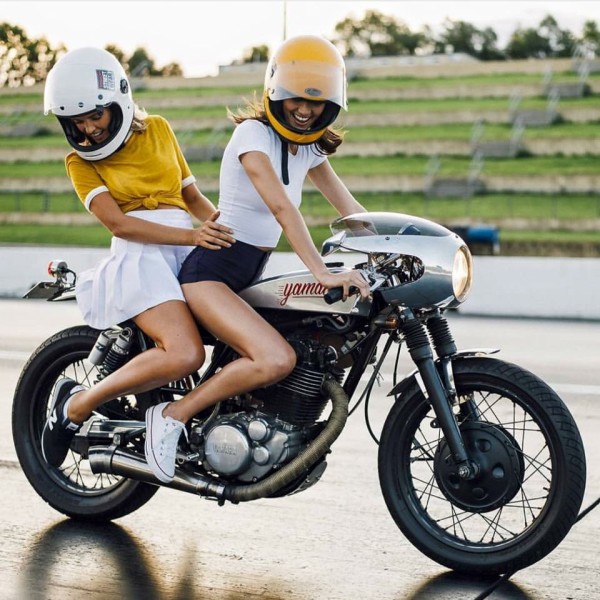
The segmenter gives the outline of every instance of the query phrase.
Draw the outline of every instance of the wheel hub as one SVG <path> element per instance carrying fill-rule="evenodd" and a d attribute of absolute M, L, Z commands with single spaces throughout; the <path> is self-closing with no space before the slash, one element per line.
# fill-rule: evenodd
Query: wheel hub
<path fill-rule="evenodd" d="M 485 422 L 469 422 L 461 424 L 460 428 L 467 453 L 471 460 L 478 465 L 479 471 L 473 479 L 462 479 L 458 473 L 458 467 L 452 459 L 450 450 L 444 438 L 438 445 L 434 459 L 434 471 L 437 483 L 448 500 L 463 510 L 480 513 L 488 512 L 506 504 L 516 495 L 523 481 L 524 463 L 521 450 L 513 436 L 500 426 Z"/>

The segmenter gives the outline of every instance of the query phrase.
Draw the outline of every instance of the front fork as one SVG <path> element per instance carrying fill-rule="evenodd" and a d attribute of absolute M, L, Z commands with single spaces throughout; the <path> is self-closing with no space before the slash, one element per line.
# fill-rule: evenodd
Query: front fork
<path fill-rule="evenodd" d="M 457 469 L 457 475 L 462 479 L 473 479 L 479 471 L 478 465 L 469 458 L 458 424 L 452 409 L 458 403 L 452 368 L 451 356 L 457 353 L 457 349 L 445 318 L 440 313 L 427 319 L 427 329 L 415 316 L 412 310 L 403 308 L 400 312 L 400 330 L 403 334 L 410 354 L 418 370 L 421 379 L 419 383 L 432 406 L 439 425 L 443 432 Z M 432 345 L 440 359 L 441 377 L 434 360 Z"/>

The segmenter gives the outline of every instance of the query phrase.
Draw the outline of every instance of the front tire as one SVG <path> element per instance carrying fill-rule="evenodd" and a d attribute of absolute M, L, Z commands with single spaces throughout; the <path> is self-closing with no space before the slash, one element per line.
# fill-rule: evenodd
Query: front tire
<path fill-rule="evenodd" d="M 69 377 L 88 387 L 93 385 L 98 373 L 96 367 L 86 360 L 100 332 L 87 326 L 79 326 L 66 329 L 54 335 L 40 345 L 31 356 L 24 368 L 16 387 L 13 403 L 12 421 L 13 437 L 18 459 L 25 474 L 32 486 L 41 497 L 56 510 L 72 518 L 93 522 L 107 521 L 124 516 L 136 510 L 150 500 L 159 488 L 149 484 L 105 474 L 96 475 L 91 472 L 88 461 L 71 449 L 60 468 L 50 467 L 44 460 L 40 445 L 42 431 L 48 415 L 53 387 L 62 377 Z M 114 418 L 127 419 L 138 419 L 143 413 L 134 396 L 112 400 L 98 409 L 98 413 Z"/>
<path fill-rule="evenodd" d="M 517 366 L 492 358 L 473 357 L 454 360 L 453 367 L 460 408 L 457 417 L 469 453 L 484 467 L 478 477 L 469 482 L 460 481 L 448 466 L 446 441 L 430 406 L 415 381 L 399 396 L 384 425 L 379 451 L 379 473 L 382 490 L 388 509 L 405 536 L 422 552 L 438 563 L 467 574 L 494 575 L 513 572 L 539 561 L 560 543 L 576 520 L 584 494 L 586 473 L 584 448 L 577 427 L 567 408 L 555 392 L 535 375 Z"/>

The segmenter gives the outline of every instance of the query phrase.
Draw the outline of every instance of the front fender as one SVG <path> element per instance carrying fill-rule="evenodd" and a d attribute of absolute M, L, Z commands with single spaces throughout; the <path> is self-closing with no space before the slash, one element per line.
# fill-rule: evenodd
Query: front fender
<path fill-rule="evenodd" d="M 418 369 L 415 369 L 395 386 L 388 394 L 388 396 L 400 396 L 410 387 L 416 383 L 423 389 Z M 460 351 L 451 357 L 451 361 L 453 362 L 459 359 L 474 357 L 479 357 L 497 353 L 501 350 L 494 348 L 485 349 L 472 349 Z M 434 361 L 436 365 L 440 365 L 440 360 L 439 358 Z"/>

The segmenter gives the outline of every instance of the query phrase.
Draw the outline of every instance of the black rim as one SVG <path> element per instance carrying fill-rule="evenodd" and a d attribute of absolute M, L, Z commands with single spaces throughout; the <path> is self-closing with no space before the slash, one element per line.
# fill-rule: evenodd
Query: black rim
<path fill-rule="evenodd" d="M 399 453 L 402 458 L 397 465 L 397 478 L 404 479 L 409 509 L 421 520 L 425 521 L 432 535 L 459 549 L 469 548 L 484 552 L 519 543 L 529 534 L 546 511 L 554 492 L 553 475 L 556 459 L 552 445 L 548 445 L 548 433 L 543 423 L 511 393 L 475 385 L 461 391 L 460 401 L 470 406 L 469 415 L 473 415 L 473 408 L 479 415 L 478 420 L 492 426 L 496 443 L 492 445 L 503 467 L 516 467 L 515 479 L 490 492 L 491 501 L 470 503 L 468 490 L 449 492 L 447 472 L 436 476 L 435 467 L 445 443 L 432 409 L 423 401 L 413 413 L 408 425 L 408 434 Z M 480 437 L 472 416 L 466 416 L 461 427 L 471 432 L 467 437 Z M 509 444 L 505 454 L 498 450 L 500 443 Z"/>

